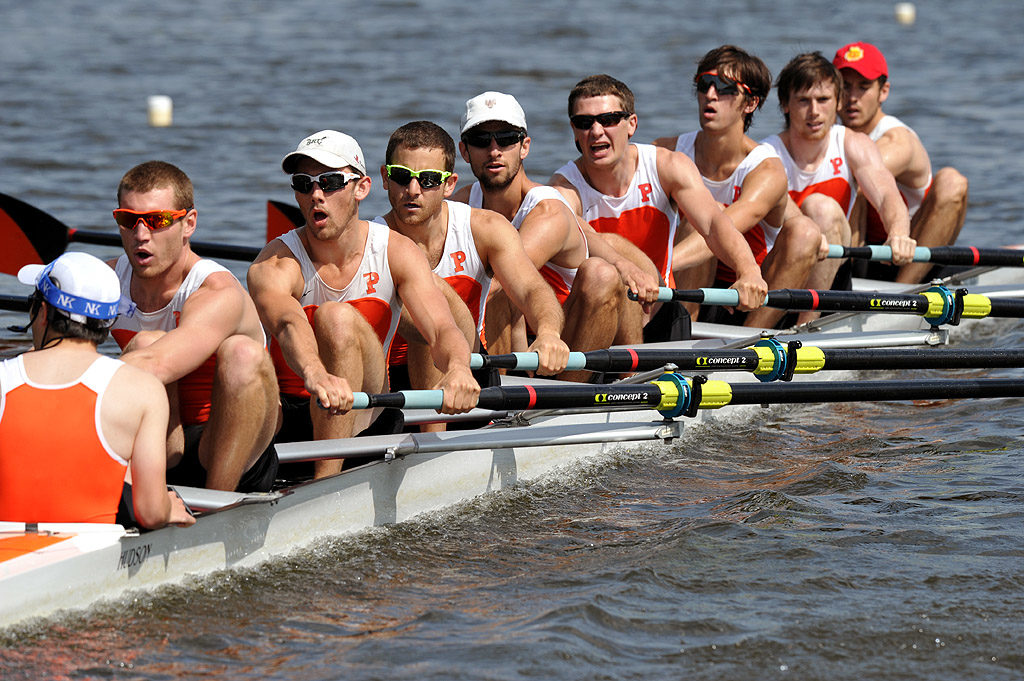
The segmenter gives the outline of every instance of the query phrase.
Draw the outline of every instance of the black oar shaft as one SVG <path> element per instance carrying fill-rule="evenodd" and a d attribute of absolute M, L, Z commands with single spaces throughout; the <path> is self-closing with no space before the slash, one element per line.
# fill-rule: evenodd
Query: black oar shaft
<path fill-rule="evenodd" d="M 1002 368 L 1024 368 L 1024 349 L 937 348 L 919 349 L 885 348 L 874 348 L 870 349 L 823 349 L 825 360 L 824 370 L 933 369 Z"/>
<path fill-rule="evenodd" d="M 767 298 L 767 307 L 801 310 L 842 311 L 860 311 L 903 312 L 911 314 L 922 314 L 928 311 L 929 301 L 925 296 L 914 294 L 884 294 L 853 291 L 819 291 L 800 289 L 781 289 L 770 291 Z"/>
<path fill-rule="evenodd" d="M 910 381 L 826 382 L 777 383 L 769 384 L 733 384 L 730 404 L 770 404 L 881 401 L 1024 397 L 1024 379 L 931 379 Z"/>
<path fill-rule="evenodd" d="M 564 386 L 545 386 L 536 389 L 529 386 L 490 387 L 482 389 L 476 406 L 483 409 L 500 410 L 521 410 L 555 408 L 630 406 L 658 406 L 662 400 L 662 391 L 657 385 L 647 384 L 596 386 L 568 384 Z M 440 390 L 374 394 L 357 394 L 356 408 L 388 407 L 401 408 L 440 408 Z"/>

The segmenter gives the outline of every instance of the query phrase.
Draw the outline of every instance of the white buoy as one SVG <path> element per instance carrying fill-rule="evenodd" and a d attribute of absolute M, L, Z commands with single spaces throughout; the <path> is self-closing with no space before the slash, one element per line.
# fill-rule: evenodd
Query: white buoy
<path fill-rule="evenodd" d="M 895 5 L 894 11 L 896 19 L 900 24 L 907 25 L 911 25 L 915 22 L 916 16 L 916 9 L 914 4 L 910 2 L 900 2 Z"/>
<path fill-rule="evenodd" d="M 171 126 L 173 117 L 173 103 L 171 97 L 164 95 L 154 95 L 148 97 L 148 117 L 149 125 L 153 127 L 166 127 Z"/>

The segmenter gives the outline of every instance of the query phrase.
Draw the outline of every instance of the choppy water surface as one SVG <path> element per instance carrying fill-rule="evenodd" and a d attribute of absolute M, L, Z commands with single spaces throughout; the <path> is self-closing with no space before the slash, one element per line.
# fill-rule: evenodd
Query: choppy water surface
<path fill-rule="evenodd" d="M 445 679 L 792 678 L 1009 679 L 1024 676 L 1023 462 L 1019 439 L 1024 403 L 1000 402 L 813 406 L 757 413 L 753 421 L 709 426 L 668 451 L 643 449 L 588 463 L 561 476 L 410 523 L 319 544 L 257 570 L 228 573 L 31 627 L 0 633 L 0 676 L 6 678 L 430 678 Z M 689 78 L 699 55 L 722 42 L 735 42 L 761 55 L 774 73 L 798 51 L 819 49 L 827 54 L 854 38 L 875 41 L 889 58 L 894 90 L 886 109 L 917 127 L 937 166 L 955 165 L 970 179 L 972 204 L 961 242 L 988 246 L 1021 241 L 1023 73 L 1015 45 L 1024 28 L 1024 11 L 1018 3 L 920 3 L 914 27 L 895 24 L 891 3 L 727 2 L 678 6 L 646 1 L 611 3 L 388 2 L 367 4 L 296 2 L 4 4 L 0 34 L 0 190 L 28 201 L 75 227 L 108 228 L 117 180 L 134 163 L 158 157 L 181 165 L 196 181 L 202 239 L 256 244 L 263 236 L 265 199 L 291 200 L 278 161 L 305 134 L 328 126 L 357 136 L 372 166 L 381 162 L 387 136 L 401 123 L 426 117 L 456 134 L 463 101 L 487 88 L 512 92 L 524 103 L 534 143 L 526 168 L 541 180 L 575 154 L 565 119 L 566 92 L 582 76 L 605 71 L 625 80 L 637 92 L 641 142 L 697 126 Z M 1021 343 L 1020 325 L 981 323 L 969 342 L 984 347 Z M 160 93 L 174 97 L 175 125 L 167 130 L 146 127 L 146 96 Z M 782 121 L 772 100 L 754 123 L 755 138 L 777 131 Z M 366 215 L 386 211 L 386 198 L 377 191 L 363 208 Z M 23 338 L 6 332 L 0 340 L 5 354 L 23 347 Z M 19 291 L 9 276 L 0 291 Z"/>

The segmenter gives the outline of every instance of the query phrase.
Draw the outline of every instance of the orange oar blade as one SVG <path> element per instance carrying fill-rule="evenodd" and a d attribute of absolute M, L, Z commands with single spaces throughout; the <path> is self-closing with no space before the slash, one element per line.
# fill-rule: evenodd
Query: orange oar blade
<path fill-rule="evenodd" d="M 274 200 L 268 200 L 267 207 L 266 241 L 269 242 L 295 228 L 303 225 L 305 221 L 297 206 Z"/>
<path fill-rule="evenodd" d="M 46 213 L 32 206 L 5 194 L 0 194 L 0 243 L 5 244 L 0 251 L 0 271 L 14 276 L 23 265 L 35 263 L 48 263 L 64 252 L 68 239 L 68 230 L 65 225 Z"/>

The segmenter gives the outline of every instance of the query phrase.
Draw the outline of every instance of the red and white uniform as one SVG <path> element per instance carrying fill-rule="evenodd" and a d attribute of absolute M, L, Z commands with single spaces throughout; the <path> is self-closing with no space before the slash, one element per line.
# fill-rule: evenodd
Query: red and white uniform
<path fill-rule="evenodd" d="M 548 262 L 540 268 L 540 273 L 553 290 L 560 303 L 564 304 L 570 294 L 577 272 L 577 268 L 567 268 Z M 567 200 L 556 188 L 547 186 L 537 186 L 527 192 L 511 222 L 518 230 L 529 213 L 543 200 L 558 200 L 572 210 Z M 471 185 L 468 205 L 474 208 L 483 208 L 483 194 L 479 181 Z M 584 258 L 589 257 L 589 250 L 583 230 L 577 225 L 584 242 L 586 253 Z"/>
<path fill-rule="evenodd" d="M 108 357 L 99 356 L 77 380 L 61 385 L 37 384 L 27 377 L 21 356 L 0 363 L 0 513 L 0 520 L 22 522 L 57 522 L 114 523 L 128 462 L 113 451 L 103 434 L 100 415 L 103 397 L 113 376 L 123 363 Z"/>
<path fill-rule="evenodd" d="M 333 289 L 322 280 L 302 243 L 297 230 L 293 230 L 278 238 L 289 248 L 299 263 L 304 282 L 302 295 L 299 300 L 311 324 L 317 307 L 327 302 L 346 302 L 355 307 L 375 331 L 386 355 L 391 347 L 401 314 L 401 304 L 388 262 L 388 246 L 390 231 L 387 226 L 370 222 L 362 259 L 354 276 L 343 289 Z M 309 397 L 302 380 L 287 364 L 277 341 L 273 338 L 270 350 L 277 374 L 281 392 L 302 397 Z"/>
<path fill-rule="evenodd" d="M 767 143 L 760 143 L 740 162 L 730 177 L 720 181 L 712 180 L 702 176 L 703 182 L 717 202 L 727 206 L 732 204 L 740 197 L 743 183 L 747 175 L 765 160 L 780 157 L 775 149 Z M 759 266 L 773 247 L 782 225 L 771 225 L 764 219 L 743 234 Z M 699 131 L 694 131 L 678 137 L 675 151 L 684 153 L 693 160 L 695 140 Z M 735 282 L 736 276 L 733 270 L 719 261 L 716 278 L 726 282 Z"/>
<path fill-rule="evenodd" d="M 853 198 L 857 191 L 855 179 L 846 157 L 844 144 L 846 128 L 840 125 L 834 125 L 829 131 L 827 151 L 825 157 L 813 171 L 803 171 L 794 160 L 778 135 L 771 136 L 761 141 L 772 146 L 780 156 L 787 174 L 789 187 L 789 194 L 798 205 L 802 205 L 807 196 L 814 194 L 822 194 L 831 197 L 841 206 L 848 220 L 853 208 Z"/>
<path fill-rule="evenodd" d="M 575 162 L 568 162 L 555 173 L 564 177 L 577 191 L 581 200 L 584 218 L 597 232 L 619 234 L 634 244 L 650 257 L 669 286 L 675 285 L 671 267 L 673 248 L 678 221 L 677 209 L 663 187 L 657 172 L 657 153 L 654 145 L 634 144 L 638 152 L 638 165 L 627 191 L 620 197 L 608 196 L 597 191 L 586 181 Z"/>
<path fill-rule="evenodd" d="M 466 304 L 474 320 L 478 337 L 482 336 L 485 304 L 492 279 L 477 249 L 470 224 L 471 209 L 469 205 L 445 200 L 448 211 L 448 223 L 443 252 L 437 265 L 433 268 L 433 272 L 449 283 L 457 294 Z M 393 343 L 389 357 L 389 364 L 405 364 L 407 360 L 407 342 L 399 335 Z M 385 225 L 384 218 L 378 217 L 375 221 Z"/>
<path fill-rule="evenodd" d="M 929 174 L 927 182 L 921 187 L 911 187 L 897 182 L 897 187 L 907 206 L 909 215 L 911 219 L 920 207 L 931 186 L 933 176 Z M 866 242 L 870 244 L 883 243 L 887 240 L 888 236 L 880 217 L 872 205 L 868 205 Z M 917 138 L 916 132 L 895 116 L 885 115 L 868 135 L 871 140 L 876 143 L 885 133 L 895 128 L 904 128 L 908 130 Z"/>
<path fill-rule="evenodd" d="M 200 288 L 207 277 L 214 273 L 230 271 L 212 260 L 202 259 L 195 263 L 170 301 L 161 309 L 151 312 L 139 311 L 131 297 L 130 288 L 132 276 L 132 270 L 126 255 L 121 255 L 116 262 L 115 271 L 121 283 L 121 313 L 112 327 L 111 334 L 122 350 L 138 332 L 153 330 L 170 331 L 177 327 L 181 312 L 187 299 Z M 178 381 L 180 417 L 184 425 L 204 423 L 209 419 L 213 382 L 216 370 L 216 356 L 212 355 L 202 365 Z"/>

